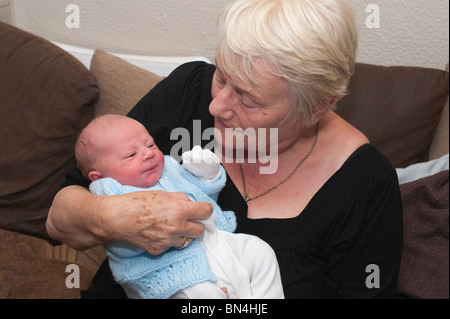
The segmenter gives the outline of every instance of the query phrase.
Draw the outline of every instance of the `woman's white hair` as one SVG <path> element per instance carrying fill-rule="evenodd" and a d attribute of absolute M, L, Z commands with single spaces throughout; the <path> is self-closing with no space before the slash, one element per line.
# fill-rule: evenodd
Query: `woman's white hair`
<path fill-rule="evenodd" d="M 347 93 L 348 82 L 353 74 L 357 48 L 358 35 L 354 11 L 348 0 L 237 0 L 227 6 L 219 16 L 218 25 L 217 63 L 230 76 L 257 85 L 258 68 L 264 67 L 265 63 L 257 63 L 262 58 L 268 61 L 274 74 L 285 79 L 288 84 L 294 113 L 303 122 L 310 122 L 314 112 L 335 108 L 335 102 Z"/>

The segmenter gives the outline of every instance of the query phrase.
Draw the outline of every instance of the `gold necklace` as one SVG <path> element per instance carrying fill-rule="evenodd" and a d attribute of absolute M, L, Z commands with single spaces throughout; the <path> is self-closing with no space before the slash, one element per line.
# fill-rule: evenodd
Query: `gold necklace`
<path fill-rule="evenodd" d="M 239 163 L 240 172 L 243 185 L 244 196 L 247 203 L 251 201 L 261 197 L 277 189 L 291 178 L 308 158 L 310 157 L 314 150 L 316 146 L 318 139 L 321 126 L 321 122 L 319 121 L 317 125 L 315 139 L 313 144 L 308 154 L 299 162 L 295 168 L 287 177 L 277 184 L 264 192 L 258 195 L 253 197 L 249 197 L 247 190 L 245 177 L 241 163 Z"/>

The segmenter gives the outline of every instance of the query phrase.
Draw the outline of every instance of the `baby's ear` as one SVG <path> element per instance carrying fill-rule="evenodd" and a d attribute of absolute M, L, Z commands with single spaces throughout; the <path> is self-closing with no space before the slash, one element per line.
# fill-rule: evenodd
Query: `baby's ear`
<path fill-rule="evenodd" d="M 97 171 L 90 171 L 88 174 L 88 175 L 89 178 L 92 182 L 103 178 L 103 176 L 101 172 Z"/>

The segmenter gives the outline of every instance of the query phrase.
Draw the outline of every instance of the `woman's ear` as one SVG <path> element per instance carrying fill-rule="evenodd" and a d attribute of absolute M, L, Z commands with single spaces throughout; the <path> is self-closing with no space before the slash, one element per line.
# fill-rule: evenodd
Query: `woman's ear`
<path fill-rule="evenodd" d="M 328 112 L 329 111 L 334 109 L 339 98 L 335 97 L 330 100 L 323 103 L 322 104 L 320 108 L 316 109 L 313 113 L 313 122 L 317 123 L 318 121 L 322 120 L 322 119 Z"/>
<path fill-rule="evenodd" d="M 339 100 L 339 98 L 338 97 L 334 97 L 329 101 L 329 105 L 331 109 L 334 109 L 335 108 L 337 103 Z"/>
<path fill-rule="evenodd" d="M 103 178 L 103 176 L 101 172 L 99 171 L 90 171 L 88 174 L 88 175 L 89 178 L 92 182 Z"/>
<path fill-rule="evenodd" d="M 313 123 L 317 123 L 322 120 L 325 115 L 330 111 L 330 107 L 327 105 L 328 106 L 323 105 L 325 106 L 319 109 L 316 109 L 313 113 Z"/>

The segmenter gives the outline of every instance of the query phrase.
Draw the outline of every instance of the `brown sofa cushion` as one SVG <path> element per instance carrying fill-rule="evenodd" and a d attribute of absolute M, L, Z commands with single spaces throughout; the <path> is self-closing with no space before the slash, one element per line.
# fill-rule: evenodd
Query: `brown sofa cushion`
<path fill-rule="evenodd" d="M 403 251 L 399 275 L 398 292 L 411 298 L 432 299 L 449 299 L 449 170 L 441 172 L 400 186 L 402 196 L 404 223 L 404 238 Z"/>
<path fill-rule="evenodd" d="M 413 67 L 385 67 L 358 63 L 356 67 L 355 73 L 350 82 L 349 89 L 349 95 L 339 102 L 337 113 L 364 133 L 369 139 L 391 162 L 394 167 L 405 167 L 415 163 L 428 160 L 428 152 L 441 116 L 449 91 L 449 76 L 448 72 L 432 69 Z"/>
<path fill-rule="evenodd" d="M 449 154 L 449 126 L 450 128 L 449 121 L 449 100 L 447 97 L 447 101 L 445 105 L 440 123 L 437 129 L 432 143 L 430 147 L 430 159 L 437 159 L 441 157 L 446 154 Z"/>
<path fill-rule="evenodd" d="M 108 53 L 102 50 L 96 50 L 93 56 L 90 69 L 92 73 L 98 81 L 101 91 L 101 95 L 96 107 L 96 116 L 107 114 L 117 114 L 126 115 L 136 103 L 158 83 L 163 79 L 160 76 L 131 64 L 121 58 Z"/>
<path fill-rule="evenodd" d="M 85 67 L 72 56 L 46 40 L 6 24 L 0 23 L 0 116 L 1 120 L 0 135 L 0 228 L 47 238 L 45 223 L 49 208 L 55 195 L 62 184 L 67 171 L 75 166 L 73 147 L 80 130 L 94 116 L 94 105 L 100 94 L 95 79 Z"/>
<path fill-rule="evenodd" d="M 66 268 L 71 262 L 52 259 L 46 257 L 46 249 L 49 244 L 40 239 L 8 231 L 0 230 L 0 249 L 1 253 L 0 274 L 0 299 L 80 299 L 82 290 L 89 288 L 91 281 L 98 269 L 83 262 L 75 262 L 79 267 L 80 273 L 79 280 L 80 288 L 67 288 L 66 283 L 67 277 L 73 273 L 70 271 L 66 273 Z"/>

